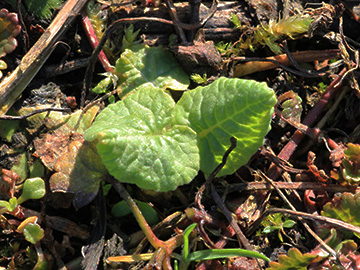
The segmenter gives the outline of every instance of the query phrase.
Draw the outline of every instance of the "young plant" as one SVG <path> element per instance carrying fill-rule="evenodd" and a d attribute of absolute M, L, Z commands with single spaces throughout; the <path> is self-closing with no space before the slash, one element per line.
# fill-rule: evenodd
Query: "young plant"
<path fill-rule="evenodd" d="M 0 200 L 0 214 L 3 214 L 7 212 L 12 212 L 16 210 L 16 209 L 19 205 L 27 200 L 32 199 L 39 199 L 41 198 L 46 194 L 44 181 L 40 178 L 30 178 L 32 179 L 27 179 L 22 186 L 22 193 L 19 198 L 13 197 L 8 200 L 10 201 Z"/>
<path fill-rule="evenodd" d="M 123 52 L 120 57 L 116 62 L 115 68 L 112 73 L 105 73 L 106 78 L 99 83 L 92 91 L 98 94 L 108 93 L 113 88 L 117 88 L 120 96 L 123 97 L 132 91 L 142 87 L 147 87 L 176 90 L 183 90 L 187 88 L 190 82 L 187 75 L 183 70 L 174 57 L 171 52 L 167 51 L 160 47 L 150 47 L 143 44 L 139 44 L 135 39 L 139 31 L 134 32 L 133 25 L 125 30 L 123 41 Z"/>
<path fill-rule="evenodd" d="M 290 248 L 287 255 L 280 255 L 278 259 L 278 262 L 270 262 L 270 267 L 266 269 L 269 270 L 295 270 L 293 269 L 300 270 L 306 270 L 309 265 L 318 257 L 318 255 L 310 254 L 302 254 L 299 250 L 295 248 Z"/>
<path fill-rule="evenodd" d="M 37 224 L 38 217 L 34 216 L 26 219 L 18 226 L 17 231 L 23 234 L 26 240 L 33 244 L 37 254 L 37 262 L 33 269 L 42 270 L 50 269 L 49 268 L 49 266 L 41 247 L 40 242 L 40 240 L 44 237 L 44 233 L 43 229 Z"/>
<path fill-rule="evenodd" d="M 285 221 L 284 219 L 284 215 L 280 213 L 276 213 L 276 214 L 269 215 L 262 223 L 263 227 L 264 225 L 263 233 L 268 234 L 272 233 L 274 231 L 278 231 L 278 237 L 281 242 L 283 242 L 283 236 L 281 236 L 286 234 L 284 228 L 292 228 L 296 223 L 295 221 L 285 218 Z"/>
<path fill-rule="evenodd" d="M 22 188 L 22 194 L 17 198 L 12 195 L 12 191 L 9 196 L 13 196 L 8 201 L 0 200 L 0 214 L 9 213 L 13 213 L 17 214 L 16 210 L 20 205 L 22 203 L 28 200 L 33 199 L 39 199 L 43 197 L 46 193 L 44 181 L 40 178 L 31 178 L 26 180 L 23 184 L 15 188 L 19 189 Z M 24 220 L 17 228 L 17 232 L 23 234 L 25 238 L 28 242 L 32 243 L 37 253 L 37 263 L 33 269 L 48 269 L 48 264 L 46 260 L 40 245 L 40 241 L 44 236 L 44 232 L 42 228 L 37 224 L 38 217 L 32 216 Z"/>
<path fill-rule="evenodd" d="M 221 163 L 224 152 L 228 148 L 230 137 L 236 137 L 238 147 L 231 153 L 225 166 L 217 176 L 221 176 L 234 173 L 238 168 L 246 163 L 253 154 L 263 143 L 264 137 L 270 129 L 270 123 L 276 99 L 274 92 L 263 83 L 250 80 L 220 78 L 209 85 L 185 92 L 176 105 L 171 96 L 162 90 L 147 84 L 137 87 L 138 90 L 121 101 L 111 104 L 100 113 L 94 123 L 84 134 L 84 138 L 95 143 L 99 154 L 109 173 L 121 182 L 133 183 L 142 188 L 158 191 L 167 191 L 174 190 L 179 186 L 190 182 L 201 169 L 207 176 Z"/>
<path fill-rule="evenodd" d="M 341 162 L 340 168 L 339 172 L 335 171 L 335 170 L 331 172 L 332 177 L 337 180 L 344 182 L 351 185 L 353 184 L 357 185 L 359 183 L 360 179 L 360 145 L 358 144 L 349 143 L 348 142 L 347 147 L 344 151 L 344 156 Z"/>
<path fill-rule="evenodd" d="M 190 253 L 189 238 L 192 231 L 193 231 L 197 224 L 195 223 L 189 226 L 185 229 L 183 233 L 184 241 L 183 248 L 181 256 L 175 253 L 171 254 L 180 261 L 179 270 L 187 270 L 191 262 L 196 261 L 209 260 L 218 259 L 241 256 L 244 257 L 249 257 L 262 259 L 270 263 L 270 259 L 263 255 L 257 252 L 243 249 L 219 249 L 203 250 L 197 251 Z"/>
<path fill-rule="evenodd" d="M 310 15 L 304 15 L 299 14 L 288 17 L 277 20 L 272 19 L 266 24 L 261 24 L 254 28 L 250 28 L 246 26 L 242 26 L 236 16 L 232 15 L 231 20 L 234 24 L 236 28 L 241 28 L 244 32 L 244 33 L 240 40 L 233 45 L 229 44 L 220 44 L 220 49 L 225 52 L 228 49 L 227 53 L 243 54 L 247 50 L 255 51 L 256 48 L 262 45 L 268 46 L 273 53 L 278 54 L 282 52 L 281 48 L 276 42 L 282 38 L 289 38 L 293 39 L 298 36 L 307 32 L 308 32 L 313 19 Z"/>

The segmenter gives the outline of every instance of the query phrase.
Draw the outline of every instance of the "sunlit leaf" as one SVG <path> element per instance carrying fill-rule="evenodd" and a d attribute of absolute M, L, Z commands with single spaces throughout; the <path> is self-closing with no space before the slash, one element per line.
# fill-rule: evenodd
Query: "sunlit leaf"
<path fill-rule="evenodd" d="M 25 239 L 33 244 L 34 244 L 41 240 L 44 236 L 44 232 L 42 228 L 37 224 L 34 224 L 30 223 L 25 226 L 23 233 L 25 237 Z"/>
<path fill-rule="evenodd" d="M 273 90 L 267 87 L 266 83 L 261 83 L 251 80 L 234 79 L 220 78 L 209 85 L 204 87 L 199 87 L 194 90 L 185 92 L 177 104 L 174 114 L 176 118 L 176 123 L 190 126 L 199 136 L 200 164 L 200 168 L 208 175 L 221 163 L 223 155 L 230 145 L 230 138 L 234 136 L 237 140 L 237 146 L 231 153 L 224 168 L 220 172 L 218 176 L 230 174 L 234 173 L 239 167 L 247 163 L 250 158 L 264 142 L 264 137 L 270 129 L 270 124 L 274 106 L 277 101 Z"/>
<path fill-rule="evenodd" d="M 197 174 L 199 167 L 199 157 L 197 145 L 197 136 L 195 132 L 185 125 L 173 125 L 172 114 L 175 104 L 172 98 L 161 89 L 155 89 L 151 86 L 142 88 L 122 101 L 110 105 L 101 112 L 91 127 L 85 134 L 85 139 L 96 142 L 98 151 L 108 171 L 121 182 L 133 183 L 142 188 L 158 191 L 165 191 L 174 190 L 177 186 L 189 183 Z"/>
<path fill-rule="evenodd" d="M 360 226 L 360 193 L 353 194 L 345 192 L 338 196 L 334 197 L 332 201 L 324 205 L 321 215 L 341 220 L 349 223 L 356 226 Z M 356 234 L 359 238 L 360 235 Z"/>
<path fill-rule="evenodd" d="M 18 203 L 20 204 L 25 201 L 31 199 L 38 199 L 42 198 L 45 194 L 46 193 L 44 181 L 40 178 L 28 178 L 30 179 L 26 179 L 23 185 L 22 193 L 20 197 L 18 199 Z"/>
<path fill-rule="evenodd" d="M 280 255 L 278 259 L 278 262 L 270 262 L 270 267 L 266 269 L 269 270 L 306 270 L 308 265 L 310 265 L 311 262 L 318 257 L 318 255 L 306 254 L 302 254 L 299 250 L 295 248 L 290 248 L 287 255 Z"/>
<path fill-rule="evenodd" d="M 115 73 L 119 76 L 119 87 L 124 95 L 128 94 L 130 91 L 135 90 L 139 87 L 156 88 L 178 90 L 184 90 L 188 87 L 189 83 L 188 77 L 171 53 L 171 52 L 165 50 L 160 47 L 150 47 L 143 45 L 132 46 L 132 50 L 126 49 L 116 63 Z"/>

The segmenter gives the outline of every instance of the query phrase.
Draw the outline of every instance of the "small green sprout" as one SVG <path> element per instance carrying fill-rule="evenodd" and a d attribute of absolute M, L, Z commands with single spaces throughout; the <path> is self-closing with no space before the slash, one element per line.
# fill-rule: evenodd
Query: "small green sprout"
<path fill-rule="evenodd" d="M 195 83 L 203 85 L 207 84 L 208 82 L 207 74 L 206 73 L 202 76 L 199 74 L 192 74 L 191 77 L 191 81 L 192 79 Z"/>
<path fill-rule="evenodd" d="M 44 181 L 40 178 L 31 178 L 26 180 L 22 186 L 23 191 L 22 192 L 21 196 L 19 198 L 13 197 L 8 200 L 10 201 L 0 200 L 0 214 L 3 214 L 7 212 L 13 212 L 19 205 L 27 200 L 32 199 L 38 199 L 42 198 L 45 194 L 46 193 Z"/>
<path fill-rule="evenodd" d="M 197 251 L 190 253 L 189 238 L 191 233 L 195 228 L 197 224 L 195 223 L 189 226 L 185 229 L 183 233 L 184 241 L 183 248 L 181 256 L 175 253 L 171 254 L 180 261 L 179 270 L 187 270 L 191 262 L 196 261 L 209 260 L 225 258 L 242 256 L 243 257 L 249 257 L 262 259 L 266 261 L 266 262 L 270 262 L 270 259 L 263 255 L 255 251 L 248 250 L 242 249 L 217 249 L 203 250 Z"/>
<path fill-rule="evenodd" d="M 279 213 L 274 214 L 270 215 L 261 223 L 265 227 L 262 232 L 266 234 L 269 234 L 275 231 L 278 231 L 278 237 L 281 242 L 283 242 L 283 236 L 281 235 L 286 235 L 284 228 L 292 228 L 296 223 L 295 221 L 285 218 L 283 214 Z"/>

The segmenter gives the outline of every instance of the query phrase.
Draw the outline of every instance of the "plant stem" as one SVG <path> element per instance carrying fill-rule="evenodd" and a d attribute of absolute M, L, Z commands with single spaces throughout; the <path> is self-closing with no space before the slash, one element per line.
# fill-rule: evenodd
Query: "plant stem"
<path fill-rule="evenodd" d="M 82 23 L 84 30 L 93 49 L 94 49 L 98 46 L 99 42 L 98 38 L 95 33 L 95 31 L 91 23 L 89 18 L 84 11 L 82 14 Z M 103 50 L 101 50 L 98 55 L 98 59 L 106 72 L 112 72 L 114 68 L 113 68 L 105 54 Z"/>
<path fill-rule="evenodd" d="M 111 183 L 119 194 L 123 198 L 130 208 L 138 223 L 143 232 L 150 243 L 155 249 L 163 248 L 167 249 L 167 248 L 164 242 L 158 239 L 153 232 L 151 228 L 145 219 L 137 205 L 130 195 L 124 187 L 118 180 L 111 178 Z"/>

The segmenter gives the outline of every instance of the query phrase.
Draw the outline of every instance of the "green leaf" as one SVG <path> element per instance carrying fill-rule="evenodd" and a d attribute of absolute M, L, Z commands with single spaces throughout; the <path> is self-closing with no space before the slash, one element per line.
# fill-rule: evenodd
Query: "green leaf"
<path fill-rule="evenodd" d="M 156 88 L 178 90 L 183 90 L 187 88 L 189 84 L 189 80 L 188 77 L 171 53 L 159 47 L 149 47 L 144 45 L 132 46 L 132 50 L 126 49 L 116 63 L 115 73 L 118 74 L 119 78 L 120 89 L 122 90 L 122 97 L 132 91 L 138 89 L 140 86 L 154 89 Z"/>
<path fill-rule="evenodd" d="M 310 254 L 302 254 L 299 250 L 295 248 L 290 248 L 287 255 L 280 255 L 278 261 L 279 262 L 270 262 L 270 267 L 266 269 L 269 270 L 306 270 L 308 265 L 316 258 L 318 257 L 318 255 Z"/>
<path fill-rule="evenodd" d="M 281 228 L 281 226 L 268 226 L 263 229 L 263 233 L 266 233 L 267 234 L 272 232 L 276 230 L 280 230 Z"/>
<path fill-rule="evenodd" d="M 199 136 L 200 164 L 200 168 L 208 175 L 221 163 L 223 155 L 230 145 L 230 138 L 234 136 L 237 140 L 237 146 L 231 153 L 224 168 L 220 172 L 218 176 L 228 175 L 234 173 L 240 166 L 244 165 L 263 143 L 264 137 L 270 129 L 270 124 L 274 106 L 277 100 L 273 90 L 267 87 L 266 83 L 261 83 L 251 80 L 220 78 L 209 85 L 204 87 L 199 87 L 191 91 L 185 92 L 177 104 L 174 112 L 175 122 L 182 125 L 189 125 Z"/>
<path fill-rule="evenodd" d="M 356 193 L 355 195 L 351 193 L 344 192 L 340 197 L 334 197 L 332 201 L 324 205 L 321 215 L 341 220 L 349 223 L 356 226 L 360 226 L 360 193 Z M 358 237 L 360 237 L 358 234 L 354 234 Z"/>
<path fill-rule="evenodd" d="M 213 249 L 211 250 L 203 250 L 194 252 L 189 254 L 188 259 L 190 261 L 205 260 L 209 260 L 222 258 L 235 257 L 241 256 L 245 257 L 249 257 L 262 259 L 270 263 L 270 259 L 263 255 L 255 251 L 248 250 L 242 249 Z"/>
<path fill-rule="evenodd" d="M 283 223 L 283 227 L 287 228 L 291 228 L 297 223 L 295 221 L 291 220 L 287 220 Z"/>
<path fill-rule="evenodd" d="M 37 224 L 30 223 L 25 225 L 23 233 L 24 235 L 26 240 L 34 244 L 41 240 L 44 236 L 44 232 L 42 228 Z"/>
<path fill-rule="evenodd" d="M 98 151 L 107 170 L 117 179 L 121 182 L 137 184 L 141 188 L 159 191 L 165 191 L 174 190 L 177 186 L 189 183 L 197 174 L 199 167 L 199 155 L 197 145 L 197 136 L 195 132 L 185 125 L 173 125 L 172 114 L 175 104 L 172 98 L 161 89 L 155 89 L 151 86 L 142 88 L 123 100 L 110 105 L 101 112 L 93 124 L 85 133 L 84 139 L 96 142 Z"/>
<path fill-rule="evenodd" d="M 186 261 L 188 260 L 189 250 L 189 237 L 191 233 L 195 228 L 198 225 L 195 223 L 193 223 L 186 228 L 183 233 L 184 241 L 182 255 L 183 259 Z"/>
<path fill-rule="evenodd" d="M 18 204 L 20 204 L 25 201 L 31 199 L 38 199 L 42 198 L 45 194 L 46 193 L 44 181 L 40 178 L 32 178 L 25 180 L 21 196 L 18 199 Z"/>

